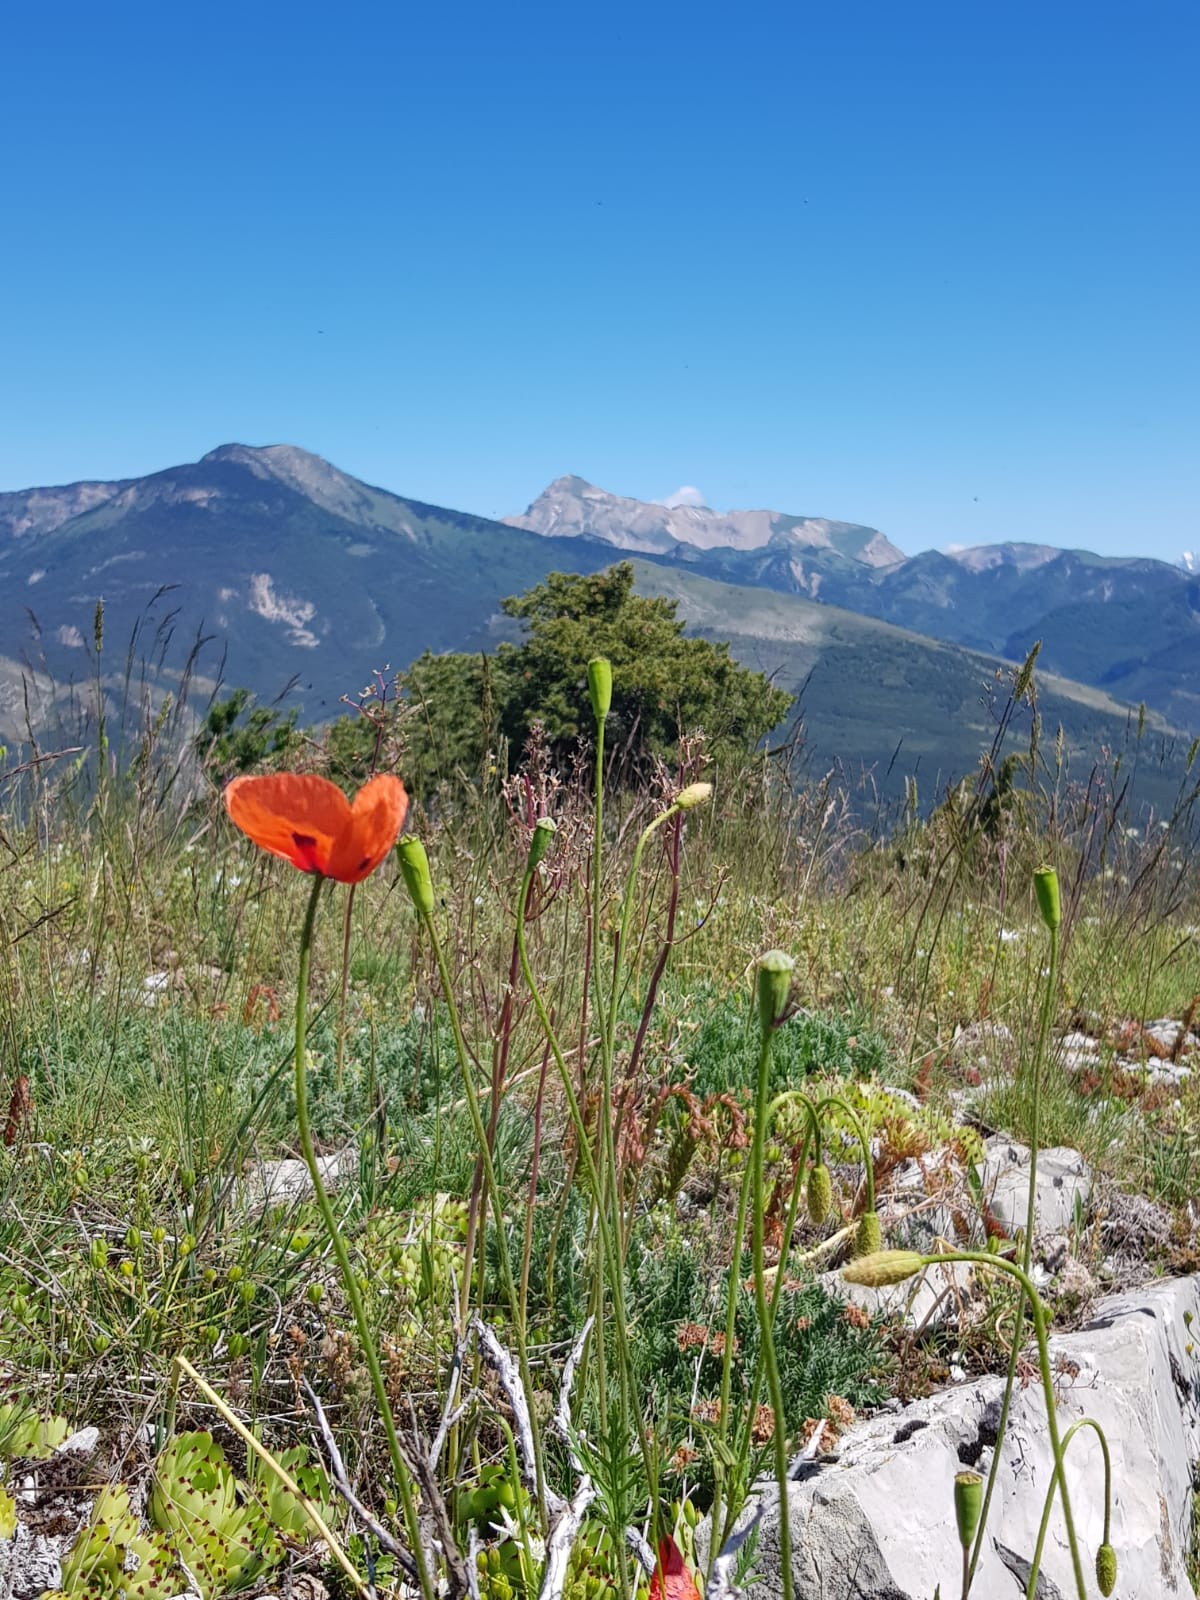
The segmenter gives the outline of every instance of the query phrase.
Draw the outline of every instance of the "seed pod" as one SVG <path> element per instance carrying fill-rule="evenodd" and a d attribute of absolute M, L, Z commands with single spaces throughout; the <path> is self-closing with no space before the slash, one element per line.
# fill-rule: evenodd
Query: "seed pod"
<path fill-rule="evenodd" d="M 1034 887 L 1040 913 L 1047 928 L 1052 931 L 1057 930 L 1061 924 L 1061 901 L 1059 885 L 1056 872 L 1052 867 L 1044 866 L 1034 872 Z"/>
<path fill-rule="evenodd" d="M 768 952 L 760 958 L 757 968 L 756 981 L 756 996 L 760 1023 L 765 1032 L 775 1026 L 785 1011 L 790 994 L 794 960 L 784 952 L 776 949 Z"/>
<path fill-rule="evenodd" d="M 870 1287 L 888 1287 L 902 1282 L 913 1276 L 923 1268 L 926 1259 L 915 1251 L 890 1249 L 877 1251 L 856 1257 L 842 1268 L 842 1276 L 845 1281 Z"/>
<path fill-rule="evenodd" d="M 1098 1586 L 1102 1596 L 1107 1597 L 1113 1593 L 1117 1576 L 1117 1557 L 1112 1544 L 1104 1543 L 1097 1550 L 1095 1567 Z"/>
<path fill-rule="evenodd" d="M 882 1233 L 880 1219 L 876 1211 L 866 1211 L 860 1216 L 855 1238 L 855 1254 L 860 1257 L 882 1252 Z"/>
<path fill-rule="evenodd" d="M 422 917 L 432 917 L 435 903 L 432 883 L 426 851 L 420 839 L 410 836 L 401 840 L 396 846 L 405 883 L 415 908 Z"/>
<path fill-rule="evenodd" d="M 602 723 L 609 713 L 612 695 L 612 664 L 604 657 L 596 657 L 588 662 L 588 677 L 589 691 L 593 712 L 597 723 Z"/>
<path fill-rule="evenodd" d="M 807 1208 L 809 1217 L 813 1224 L 819 1226 L 825 1222 L 832 1208 L 832 1183 L 830 1171 L 823 1162 L 811 1168 L 807 1188 Z"/>
<path fill-rule="evenodd" d="M 977 1472 L 965 1471 L 956 1474 L 954 1486 L 954 1500 L 956 1520 L 960 1543 L 964 1550 L 971 1547 L 978 1527 L 982 1504 L 982 1478 Z"/>

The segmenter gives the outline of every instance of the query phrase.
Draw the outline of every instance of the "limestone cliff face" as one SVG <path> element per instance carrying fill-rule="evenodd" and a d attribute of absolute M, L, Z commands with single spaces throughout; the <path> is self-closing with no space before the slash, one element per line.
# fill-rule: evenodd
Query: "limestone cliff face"
<path fill-rule="evenodd" d="M 621 549 L 649 553 L 669 553 L 684 545 L 703 551 L 726 549 L 739 552 L 759 551 L 772 544 L 803 549 L 834 551 L 870 567 L 886 567 L 903 560 L 903 555 L 876 529 L 821 517 L 795 516 L 768 510 L 716 511 L 706 506 L 645 502 L 607 492 L 576 476 L 565 476 L 552 482 L 521 516 L 505 519 L 510 525 L 553 536 L 592 537 Z"/>

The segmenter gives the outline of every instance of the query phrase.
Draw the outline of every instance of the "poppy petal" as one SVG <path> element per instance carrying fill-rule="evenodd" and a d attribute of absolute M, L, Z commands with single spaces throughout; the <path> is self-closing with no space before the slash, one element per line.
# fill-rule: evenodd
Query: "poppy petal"
<path fill-rule="evenodd" d="M 237 777 L 226 786 L 223 797 L 232 822 L 261 848 L 290 862 L 302 871 L 327 875 L 336 840 L 349 828 L 352 807 L 336 784 L 315 775 L 281 774 Z"/>
<path fill-rule="evenodd" d="M 658 1563 L 649 1587 L 649 1600 L 701 1600 L 700 1592 L 675 1541 L 669 1534 L 660 1538 L 658 1546 Z"/>
<path fill-rule="evenodd" d="M 348 826 L 337 839 L 326 870 L 328 875 L 346 883 L 360 882 L 376 870 L 393 846 L 405 820 L 408 807 L 408 798 L 402 782 L 392 774 L 381 774 L 369 780 L 355 796 Z"/>

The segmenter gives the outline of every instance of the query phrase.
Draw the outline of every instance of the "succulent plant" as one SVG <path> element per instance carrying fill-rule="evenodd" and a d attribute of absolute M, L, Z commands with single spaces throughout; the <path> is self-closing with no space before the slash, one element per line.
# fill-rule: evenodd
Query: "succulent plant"
<path fill-rule="evenodd" d="M 157 1457 L 148 1508 L 149 1527 L 143 1532 L 123 1484 L 106 1489 L 97 1498 L 91 1520 L 63 1562 L 62 1590 L 57 1600 L 170 1600 L 180 1592 L 180 1562 L 194 1574 L 208 1600 L 249 1586 L 284 1558 L 284 1538 L 302 1539 L 310 1527 L 301 1503 L 269 1467 L 259 1466 L 252 1487 L 237 1479 L 217 1442 L 208 1431 L 177 1434 Z M 278 1461 L 311 1499 L 322 1504 L 328 1500 L 329 1486 L 322 1471 L 305 1464 L 306 1452 L 300 1447 L 280 1454 Z"/>

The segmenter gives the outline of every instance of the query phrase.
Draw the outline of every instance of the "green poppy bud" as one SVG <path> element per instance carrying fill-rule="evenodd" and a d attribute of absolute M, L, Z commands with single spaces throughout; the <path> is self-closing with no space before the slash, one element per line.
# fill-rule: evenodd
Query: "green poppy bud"
<path fill-rule="evenodd" d="M 881 1252 L 882 1248 L 882 1233 L 880 1219 L 876 1211 L 866 1211 L 860 1216 L 855 1238 L 855 1254 L 861 1257 Z M 893 1252 L 882 1252 L 888 1254 Z"/>
<path fill-rule="evenodd" d="M 134 1255 L 140 1251 L 142 1243 L 142 1236 L 140 1230 L 135 1227 L 130 1227 L 126 1232 L 124 1242 L 126 1250 Z"/>
<path fill-rule="evenodd" d="M 964 1550 L 969 1549 L 973 1543 L 978 1526 L 982 1507 L 982 1478 L 977 1472 L 963 1471 L 956 1475 L 954 1485 L 954 1504 L 959 1540 Z"/>
<path fill-rule="evenodd" d="M 1117 1575 L 1117 1559 L 1115 1551 L 1111 1544 L 1104 1543 L 1097 1550 L 1095 1566 L 1098 1587 L 1102 1596 L 1106 1597 L 1111 1596 L 1115 1587 Z"/>
<path fill-rule="evenodd" d="M 794 960 L 784 952 L 776 949 L 768 952 L 760 958 L 757 968 L 756 981 L 756 996 L 760 1022 L 763 1029 L 768 1030 L 775 1026 L 785 1011 L 790 994 Z"/>
<path fill-rule="evenodd" d="M 402 839 L 396 847 L 405 883 L 415 908 L 422 917 L 432 917 L 435 902 L 427 855 L 423 844 L 418 837 L 409 836 Z"/>
<path fill-rule="evenodd" d="M 694 782 L 683 789 L 676 797 L 674 804 L 681 810 L 688 810 L 707 802 L 713 793 L 713 785 L 708 782 Z"/>
<path fill-rule="evenodd" d="M 825 1222 L 832 1208 L 832 1185 L 831 1174 L 826 1164 L 822 1163 L 813 1167 L 810 1171 L 807 1188 L 807 1208 L 809 1217 L 813 1224 L 819 1226 Z"/>
<path fill-rule="evenodd" d="M 545 856 L 555 836 L 557 825 L 551 818 L 543 817 L 536 822 L 531 836 L 527 860 L 527 869 L 532 870 L 538 866 Z"/>
<path fill-rule="evenodd" d="M 588 662 L 588 685 L 594 716 L 598 724 L 603 722 L 610 710 L 612 695 L 612 672 L 611 663 L 604 657 L 596 657 Z"/>
<path fill-rule="evenodd" d="M 91 1241 L 89 1247 L 89 1256 L 92 1267 L 97 1270 L 103 1269 L 107 1263 L 108 1257 L 108 1248 L 107 1241 L 101 1236 L 94 1236 Z"/>
<path fill-rule="evenodd" d="M 917 1251 L 888 1249 L 857 1256 L 842 1268 L 842 1277 L 847 1282 L 875 1288 L 894 1286 L 916 1275 L 925 1266 L 925 1260 Z"/>
<path fill-rule="evenodd" d="M 323 1285 L 318 1282 L 310 1282 L 307 1287 L 305 1292 L 307 1301 L 314 1306 L 319 1305 L 323 1297 Z"/>
<path fill-rule="evenodd" d="M 1056 872 L 1052 867 L 1044 866 L 1035 871 L 1034 876 L 1035 893 L 1042 918 L 1047 928 L 1052 931 L 1057 930 L 1061 923 L 1061 902 L 1059 885 Z"/>

